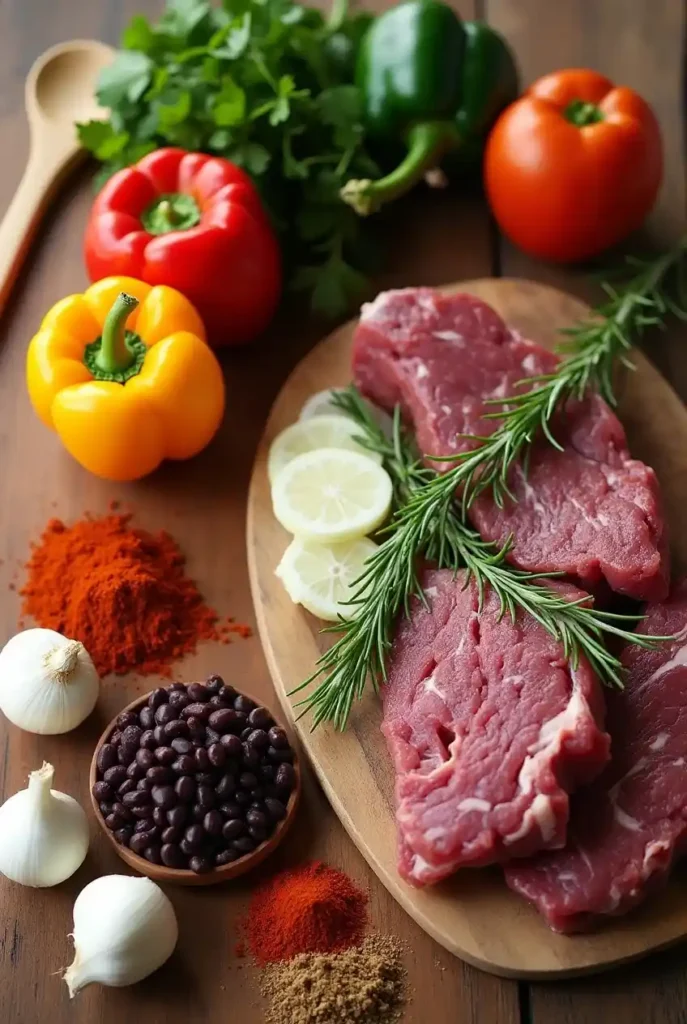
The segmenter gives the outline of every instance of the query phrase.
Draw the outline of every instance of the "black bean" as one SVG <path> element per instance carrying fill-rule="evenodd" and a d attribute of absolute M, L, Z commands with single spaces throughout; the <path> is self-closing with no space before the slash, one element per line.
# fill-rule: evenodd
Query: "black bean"
<path fill-rule="evenodd" d="M 245 743 L 243 745 L 242 757 L 241 759 L 244 767 L 249 768 L 257 768 L 260 764 L 261 760 L 260 753 L 254 748 Z"/>
<path fill-rule="evenodd" d="M 151 832 L 155 827 L 155 823 L 153 819 L 148 817 L 149 818 L 144 818 L 137 821 L 134 827 L 134 833 Z"/>
<path fill-rule="evenodd" d="M 119 764 L 126 767 L 129 764 L 135 753 L 135 749 L 129 748 L 122 744 L 117 747 L 117 759 Z"/>
<path fill-rule="evenodd" d="M 221 804 L 220 810 L 226 820 L 236 819 L 240 819 L 244 813 L 244 809 L 238 804 L 232 801 Z"/>
<path fill-rule="evenodd" d="M 159 844 L 153 844 L 145 849 L 144 854 L 145 859 L 154 864 L 161 864 L 161 849 Z"/>
<path fill-rule="evenodd" d="M 186 720 L 189 727 L 189 733 L 193 741 L 204 742 L 205 734 L 205 727 L 201 719 L 195 716 L 191 716 Z"/>
<path fill-rule="evenodd" d="M 173 741 L 175 738 L 188 737 L 189 733 L 188 725 L 186 721 L 178 719 L 164 726 L 165 742 Z M 186 742 L 189 742 L 187 738 Z"/>
<path fill-rule="evenodd" d="M 180 710 L 191 703 L 191 699 L 184 691 L 172 691 L 169 696 L 169 704 Z"/>
<path fill-rule="evenodd" d="M 114 805 L 114 801 L 110 802 L 104 802 L 99 805 L 101 813 L 104 818 L 108 817 L 111 813 Z"/>
<path fill-rule="evenodd" d="M 203 820 L 202 826 L 207 834 L 213 836 L 217 836 L 222 833 L 223 819 L 219 811 L 215 810 L 208 811 Z"/>
<path fill-rule="evenodd" d="M 148 792 L 152 789 L 153 781 L 147 778 L 142 778 L 136 784 L 136 789 L 141 790 Z"/>
<path fill-rule="evenodd" d="M 207 808 L 204 807 L 197 803 L 194 803 L 191 809 L 191 817 L 192 821 L 196 823 L 200 823 L 203 821 L 204 817 L 207 812 Z"/>
<path fill-rule="evenodd" d="M 206 810 L 213 808 L 216 802 L 216 799 L 214 789 L 208 785 L 202 784 L 197 787 L 196 803 Z"/>
<path fill-rule="evenodd" d="M 117 765 L 117 749 L 111 743 L 104 743 L 99 750 L 96 761 L 97 767 L 100 772 L 104 773 L 109 769 Z"/>
<path fill-rule="evenodd" d="M 232 705 L 237 695 L 237 691 L 231 685 L 225 684 L 220 693 L 223 699 L 230 701 Z"/>
<path fill-rule="evenodd" d="M 204 856 L 192 856 L 189 861 L 189 868 L 196 873 L 206 873 L 212 870 L 212 863 L 208 857 Z"/>
<path fill-rule="evenodd" d="M 128 778 L 119 786 L 117 791 L 120 797 L 131 791 L 135 790 L 137 787 L 136 781 L 130 778 Z"/>
<path fill-rule="evenodd" d="M 248 721 L 251 726 L 258 729 L 267 730 L 273 723 L 272 717 L 267 709 L 263 707 L 255 707 L 250 713 L 248 717 Z"/>
<path fill-rule="evenodd" d="M 220 742 L 216 742 L 207 747 L 207 755 L 212 766 L 217 767 L 222 767 L 225 763 L 227 758 L 227 754 L 225 749 Z"/>
<path fill-rule="evenodd" d="M 269 742 L 271 746 L 280 749 L 289 748 L 289 741 L 288 736 L 285 730 L 278 726 L 273 726 L 268 733 Z"/>
<path fill-rule="evenodd" d="M 138 855 L 142 855 L 149 842 L 149 837 L 147 833 L 142 832 L 133 835 L 129 842 L 129 848 Z"/>
<path fill-rule="evenodd" d="M 248 825 L 248 833 L 258 844 L 263 842 L 267 839 L 269 834 L 268 829 L 252 825 Z"/>
<path fill-rule="evenodd" d="M 256 846 L 254 839 L 249 836 L 242 836 L 231 841 L 231 848 L 237 851 L 241 854 L 246 854 L 252 852 Z"/>
<path fill-rule="evenodd" d="M 159 746 L 164 745 L 165 740 L 164 731 L 164 726 L 160 725 L 156 725 L 153 731 L 155 742 L 155 746 Z"/>
<path fill-rule="evenodd" d="M 194 854 L 195 848 L 187 843 L 186 839 L 182 839 L 179 844 L 180 849 L 185 856 L 189 857 Z"/>
<path fill-rule="evenodd" d="M 136 781 L 145 776 L 145 770 L 134 758 L 127 768 L 127 777 Z"/>
<path fill-rule="evenodd" d="M 171 769 L 177 776 L 188 775 L 195 771 L 195 763 L 194 758 L 189 755 L 181 755 L 172 764 Z"/>
<path fill-rule="evenodd" d="M 188 721 L 192 717 L 204 723 L 207 721 L 213 712 L 212 705 L 195 702 L 184 707 L 181 712 L 183 718 Z"/>
<path fill-rule="evenodd" d="M 151 808 L 149 803 L 146 805 L 141 805 L 131 808 L 131 812 L 134 817 L 139 819 L 143 818 L 151 813 Z"/>
<path fill-rule="evenodd" d="M 130 747 L 137 750 L 143 731 L 139 725 L 135 724 L 130 724 L 122 732 L 121 746 Z"/>
<path fill-rule="evenodd" d="M 241 740 L 245 742 L 253 730 L 249 725 L 241 731 L 240 736 Z"/>
<path fill-rule="evenodd" d="M 236 711 L 244 713 L 248 715 L 256 706 L 255 702 L 243 694 L 238 694 L 234 701 L 234 707 Z"/>
<path fill-rule="evenodd" d="M 156 759 L 161 766 L 170 765 L 175 760 L 177 755 L 175 750 L 169 746 L 160 746 L 155 749 L 154 753 Z"/>
<path fill-rule="evenodd" d="M 177 736 L 171 740 L 171 748 L 179 754 L 185 755 L 192 752 L 194 748 L 193 743 L 188 739 L 181 736 Z M 185 723 L 177 723 L 184 726 L 185 726 Z"/>
<path fill-rule="evenodd" d="M 271 819 L 276 822 L 283 819 L 286 815 L 286 809 L 283 803 L 277 799 L 268 796 L 265 800 L 265 807 Z"/>
<path fill-rule="evenodd" d="M 154 807 L 152 814 L 155 825 L 161 828 L 164 828 L 168 822 L 168 814 L 173 812 L 168 812 L 160 807 Z"/>
<path fill-rule="evenodd" d="M 117 813 L 113 811 L 112 813 L 105 818 L 105 822 L 108 828 L 113 831 L 116 831 L 122 828 L 127 824 L 127 820 L 123 818 Z"/>
<path fill-rule="evenodd" d="M 258 785 L 258 781 L 255 775 L 250 772 L 243 772 L 239 777 L 239 784 L 246 790 L 253 790 Z"/>
<path fill-rule="evenodd" d="M 279 763 L 292 762 L 294 757 L 293 751 L 289 748 L 278 748 L 271 746 L 267 749 L 267 758 L 274 763 Z"/>
<path fill-rule="evenodd" d="M 219 693 L 224 686 L 224 680 L 220 675 L 212 674 L 208 676 L 205 682 L 205 687 L 207 692 L 213 695 Z"/>
<path fill-rule="evenodd" d="M 243 749 L 241 741 L 238 736 L 229 733 L 221 736 L 220 741 L 221 745 L 225 748 L 228 756 L 236 758 L 241 756 L 243 752 Z"/>
<path fill-rule="evenodd" d="M 146 705 L 139 713 L 138 720 L 142 729 L 147 730 L 153 729 L 155 724 L 155 714 L 153 709 Z"/>
<path fill-rule="evenodd" d="M 275 777 L 275 784 L 281 789 L 291 790 L 293 788 L 295 781 L 295 772 L 291 764 L 283 763 L 278 768 Z"/>
<path fill-rule="evenodd" d="M 125 711 L 120 713 L 116 720 L 117 727 L 123 732 L 130 726 L 138 724 L 138 717 L 135 711 Z"/>
<path fill-rule="evenodd" d="M 219 777 L 217 771 L 212 770 L 207 772 L 196 772 L 195 777 L 197 783 L 199 784 L 208 785 L 214 789 Z"/>
<path fill-rule="evenodd" d="M 146 771 L 155 765 L 156 759 L 154 753 L 149 749 L 142 747 L 136 752 L 136 762 Z"/>
<path fill-rule="evenodd" d="M 212 712 L 208 720 L 210 728 L 220 734 L 230 731 L 235 731 L 236 715 L 231 709 L 220 709 Z"/>
<path fill-rule="evenodd" d="M 223 866 L 232 862 L 239 858 L 238 852 L 234 850 L 229 849 L 215 855 L 215 865 L 219 867 Z"/>
<path fill-rule="evenodd" d="M 260 765 L 259 774 L 264 783 L 272 783 L 274 780 L 276 772 L 276 768 L 272 763 Z"/>
<path fill-rule="evenodd" d="M 178 682 L 173 682 L 167 688 L 169 692 L 186 692 L 187 687 L 184 683 Z"/>
<path fill-rule="evenodd" d="M 188 818 L 188 808 L 184 805 L 177 805 L 166 812 L 166 819 L 169 825 L 180 827 L 184 825 Z"/>
<path fill-rule="evenodd" d="M 154 802 L 157 806 L 167 810 L 171 809 L 176 803 L 176 795 L 172 786 L 168 785 L 156 786 L 152 789 L 151 795 Z"/>
<path fill-rule="evenodd" d="M 121 741 L 121 730 L 115 728 L 109 738 L 109 743 L 114 746 L 118 747 Z"/>
<path fill-rule="evenodd" d="M 197 769 L 201 771 L 207 771 L 211 766 L 210 758 L 207 752 L 204 748 L 199 747 L 195 751 L 194 756 Z"/>
<path fill-rule="evenodd" d="M 233 818 L 224 822 L 222 829 L 222 834 L 227 841 L 230 841 L 239 837 L 245 833 L 246 829 L 243 821 L 237 818 Z"/>
<path fill-rule="evenodd" d="M 198 824 L 194 824 L 185 829 L 184 837 L 187 842 L 192 848 L 199 848 L 204 841 L 205 835 L 202 825 Z"/>
<path fill-rule="evenodd" d="M 126 781 L 126 768 L 122 765 L 114 765 L 114 767 L 106 769 L 102 777 L 107 782 L 115 788 L 116 788 Z"/>
<path fill-rule="evenodd" d="M 233 799 L 237 804 L 241 805 L 244 809 L 248 807 L 252 801 L 252 796 L 247 792 L 243 790 L 239 790 L 234 794 Z"/>
<path fill-rule="evenodd" d="M 167 867 L 175 869 L 183 869 L 186 864 L 186 859 L 179 846 L 172 842 L 167 842 L 161 847 L 160 854 L 162 862 Z"/>
<path fill-rule="evenodd" d="M 155 738 L 154 730 L 150 729 L 141 734 L 140 747 L 152 751 L 159 745 Z"/>
<path fill-rule="evenodd" d="M 269 744 L 268 734 L 262 729 L 257 728 L 251 731 L 246 739 L 247 745 L 259 751 L 265 749 Z"/>
<path fill-rule="evenodd" d="M 233 795 L 236 790 L 236 781 L 232 775 L 225 774 L 215 788 L 215 792 L 220 799 L 224 799 Z"/>
<path fill-rule="evenodd" d="M 151 801 L 151 794 L 144 791 L 134 790 L 135 791 L 129 792 L 122 797 L 122 803 L 128 808 L 143 807 L 149 805 Z"/>
<path fill-rule="evenodd" d="M 120 801 L 113 804 L 113 814 L 118 815 L 125 822 L 131 821 L 133 816 L 127 807 Z"/>
<path fill-rule="evenodd" d="M 192 683 L 187 686 L 187 692 L 192 701 L 197 702 L 203 702 L 207 701 L 210 695 L 205 686 L 201 683 Z"/>
<path fill-rule="evenodd" d="M 132 834 L 130 827 L 126 827 L 116 830 L 113 836 L 119 845 L 128 845 L 130 839 Z"/>
<path fill-rule="evenodd" d="M 266 816 L 263 812 L 252 807 L 247 812 L 245 818 L 247 825 L 249 826 L 266 829 L 268 826 L 268 820 Z"/>
<path fill-rule="evenodd" d="M 183 775 L 175 782 L 175 792 L 179 800 L 185 803 L 191 802 L 194 799 L 196 791 L 196 785 L 193 779 L 190 775 Z"/>
<path fill-rule="evenodd" d="M 162 784 L 173 781 L 175 777 L 174 773 L 171 768 L 171 766 L 156 765 L 147 770 L 146 777 L 154 783 L 157 784 Z"/>
<path fill-rule="evenodd" d="M 161 834 L 161 839 L 163 843 L 178 843 L 182 836 L 181 827 L 169 826 L 163 830 Z"/>
<path fill-rule="evenodd" d="M 99 802 L 105 801 L 110 802 L 114 800 L 114 793 L 112 787 L 107 783 L 103 781 L 95 783 L 92 789 L 93 797 Z"/>
<path fill-rule="evenodd" d="M 216 731 L 210 727 L 206 727 L 205 742 L 206 747 L 210 746 L 211 744 L 216 743 L 220 740 L 220 733 Z"/>
<path fill-rule="evenodd" d="M 158 688 L 149 693 L 147 704 L 151 709 L 155 710 L 168 701 L 168 693 L 166 689 L 162 688 Z"/>
<path fill-rule="evenodd" d="M 155 720 L 157 724 L 163 726 L 175 720 L 179 717 L 179 710 L 168 704 L 164 704 L 157 708 L 155 712 Z"/>

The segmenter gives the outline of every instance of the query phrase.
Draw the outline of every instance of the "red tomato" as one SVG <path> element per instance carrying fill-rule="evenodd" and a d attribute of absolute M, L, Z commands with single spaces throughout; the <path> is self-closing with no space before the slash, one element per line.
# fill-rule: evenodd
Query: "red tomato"
<path fill-rule="evenodd" d="M 530 255 L 558 262 L 576 262 L 595 255 L 620 241 L 641 224 L 654 204 L 661 183 L 663 162 L 660 129 L 650 106 L 629 88 L 614 86 L 610 80 L 591 70 L 574 69 L 555 72 L 536 81 L 522 97 L 503 112 L 490 135 L 485 154 L 485 184 L 490 205 L 500 229 Z"/>

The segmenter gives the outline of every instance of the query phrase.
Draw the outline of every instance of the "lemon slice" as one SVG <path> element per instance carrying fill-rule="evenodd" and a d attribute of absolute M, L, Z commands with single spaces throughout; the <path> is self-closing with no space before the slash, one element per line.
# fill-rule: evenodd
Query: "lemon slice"
<path fill-rule="evenodd" d="M 311 395 L 304 404 L 299 415 L 299 421 L 304 421 L 312 418 L 327 415 L 334 415 L 339 417 L 346 418 L 346 413 L 333 403 L 332 396 L 342 389 L 329 388 Z"/>
<path fill-rule="evenodd" d="M 362 435 L 360 428 L 348 418 L 340 415 L 322 415 L 298 422 L 288 427 L 277 436 L 271 445 L 268 457 L 268 471 L 269 481 L 273 484 L 278 474 L 291 460 L 304 453 L 324 448 L 339 448 L 357 452 L 380 465 L 381 456 L 366 449 L 356 441 L 354 437 Z"/>
<path fill-rule="evenodd" d="M 329 545 L 324 545 L 295 538 L 288 547 L 276 571 L 290 597 L 320 619 L 333 622 L 351 617 L 357 608 L 357 604 L 346 604 L 354 594 L 353 585 L 363 572 L 365 562 L 379 547 L 367 538 Z"/>
<path fill-rule="evenodd" d="M 330 543 L 356 539 L 370 533 L 382 523 L 389 512 L 392 496 L 392 484 L 389 476 L 384 469 L 365 455 L 340 448 L 323 448 L 294 457 L 277 475 L 272 490 L 274 515 L 286 530 L 299 537 L 323 543 Z"/>

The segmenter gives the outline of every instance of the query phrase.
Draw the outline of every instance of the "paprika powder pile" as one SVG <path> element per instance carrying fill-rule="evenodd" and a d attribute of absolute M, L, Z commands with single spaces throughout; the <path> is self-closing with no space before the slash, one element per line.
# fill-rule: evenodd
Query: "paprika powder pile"
<path fill-rule="evenodd" d="M 281 872 L 258 888 L 253 895 L 243 926 L 249 952 L 260 966 L 287 960 L 304 953 L 332 953 L 362 944 L 366 922 L 367 895 L 343 873 L 319 861 Z"/>
<path fill-rule="evenodd" d="M 28 580 L 20 592 L 23 599 L 22 614 L 33 618 L 39 626 L 57 631 L 84 644 L 101 676 L 135 671 L 141 675 L 157 674 L 170 677 L 173 661 L 194 652 L 200 640 L 220 640 L 223 627 L 218 624 L 218 613 L 205 603 L 195 583 L 184 572 L 185 559 L 173 537 L 163 530 L 154 534 L 131 525 L 129 514 L 111 514 L 99 517 L 88 516 L 69 526 L 57 518 L 49 520 L 27 563 Z"/>

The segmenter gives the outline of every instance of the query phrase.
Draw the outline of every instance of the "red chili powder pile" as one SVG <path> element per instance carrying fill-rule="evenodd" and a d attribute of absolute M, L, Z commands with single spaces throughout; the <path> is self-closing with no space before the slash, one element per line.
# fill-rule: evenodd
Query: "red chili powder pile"
<path fill-rule="evenodd" d="M 41 627 L 50 628 L 84 643 L 100 675 L 123 674 L 135 670 L 139 675 L 157 674 L 170 677 L 173 662 L 195 650 L 199 640 L 228 641 L 230 631 L 250 636 L 250 626 L 229 621 L 220 624 L 217 612 L 205 603 L 196 585 L 184 572 L 184 557 L 173 537 L 163 530 L 155 534 L 130 525 L 131 515 L 113 514 L 97 517 L 86 517 L 69 526 L 57 518 L 49 520 L 26 565 L 28 580 L 20 592 L 23 598 L 22 614 L 31 617 Z"/>
<path fill-rule="evenodd" d="M 253 894 L 248 911 L 241 924 L 248 950 L 258 964 L 264 965 L 290 959 L 302 953 L 333 953 L 360 944 L 363 940 L 366 921 L 367 896 L 344 873 L 317 861 L 282 872 L 262 884 Z M 244 953 L 242 942 L 234 948 L 238 956 Z"/>

